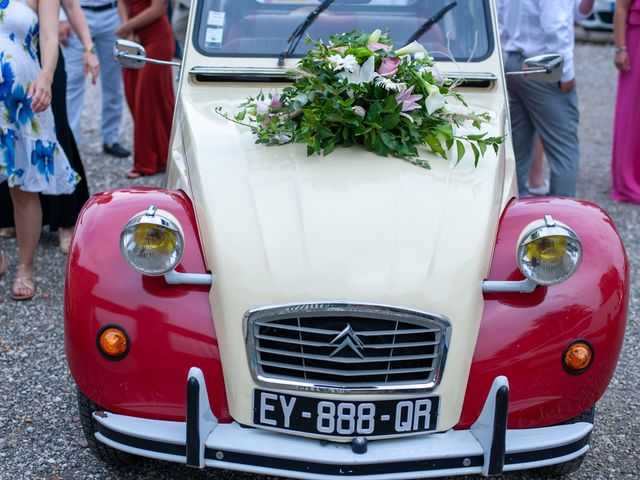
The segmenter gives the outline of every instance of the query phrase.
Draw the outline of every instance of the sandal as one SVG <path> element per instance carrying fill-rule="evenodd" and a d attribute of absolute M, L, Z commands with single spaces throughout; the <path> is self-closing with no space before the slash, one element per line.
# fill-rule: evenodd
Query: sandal
<path fill-rule="evenodd" d="M 31 299 L 35 296 L 36 290 L 35 282 L 33 278 L 25 277 L 17 277 L 13 284 L 11 294 L 13 299 L 17 301 L 22 301 Z M 29 293 L 22 295 L 16 294 L 16 290 L 25 290 Z"/>
<path fill-rule="evenodd" d="M 20 301 L 32 299 L 35 295 L 36 291 L 36 287 L 33 275 L 33 265 L 31 264 L 19 263 L 17 268 L 16 277 L 11 289 L 11 295 L 14 300 Z M 25 292 L 21 294 L 20 291 Z"/>
<path fill-rule="evenodd" d="M 16 234 L 15 228 L 11 227 L 3 227 L 5 228 L 0 228 L 0 238 L 11 239 L 9 238 L 13 238 L 17 235 Z"/>
<path fill-rule="evenodd" d="M 137 179 L 142 177 L 146 175 L 145 174 L 132 170 L 126 174 L 126 178 L 131 179 Z"/>

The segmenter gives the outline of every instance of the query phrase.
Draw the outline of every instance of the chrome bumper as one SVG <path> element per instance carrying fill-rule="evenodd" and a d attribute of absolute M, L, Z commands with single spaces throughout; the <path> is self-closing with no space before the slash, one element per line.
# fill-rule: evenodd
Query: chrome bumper
<path fill-rule="evenodd" d="M 586 453 L 592 424 L 583 423 L 531 429 L 506 430 L 506 411 L 508 403 L 508 383 L 505 377 L 496 378 L 479 419 L 469 430 L 456 431 L 368 442 L 367 453 L 355 454 L 350 444 L 330 443 L 298 436 L 245 427 L 236 423 L 218 424 L 210 409 L 203 376 L 199 369 L 191 368 L 187 383 L 187 422 L 157 421 L 102 412 L 93 413 L 98 425 L 97 439 L 108 446 L 140 456 L 182 463 L 195 467 L 211 467 L 302 479 L 327 479 L 344 476 L 354 479 L 420 478 L 474 474 L 489 475 L 562 463 Z"/>

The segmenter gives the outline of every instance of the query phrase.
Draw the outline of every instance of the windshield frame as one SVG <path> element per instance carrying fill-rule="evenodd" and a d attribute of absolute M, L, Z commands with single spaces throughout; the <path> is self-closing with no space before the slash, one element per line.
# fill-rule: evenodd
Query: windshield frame
<path fill-rule="evenodd" d="M 273 58 L 276 63 L 280 53 L 266 53 L 260 54 L 256 53 L 224 52 L 219 52 L 213 53 L 209 50 L 203 48 L 198 40 L 200 36 L 202 25 L 201 18 L 202 18 L 205 0 L 198 0 L 194 17 L 194 25 L 192 31 L 191 42 L 196 51 L 206 57 L 211 58 Z M 486 32 L 487 34 L 487 50 L 483 55 L 472 58 L 458 58 L 454 57 L 455 62 L 468 63 L 478 63 L 486 60 L 494 54 L 496 47 L 494 25 L 491 8 L 491 0 L 476 0 L 482 2 L 483 6 Z M 300 52 L 295 52 L 286 57 L 290 59 L 300 59 L 306 54 L 302 51 Z M 436 62 L 442 62 L 451 63 L 452 59 L 439 55 L 434 55 Z M 334 4 L 323 13 L 330 12 Z M 445 19 L 441 19 L 436 25 L 440 24 Z M 403 45 L 395 45 L 398 49 Z"/>

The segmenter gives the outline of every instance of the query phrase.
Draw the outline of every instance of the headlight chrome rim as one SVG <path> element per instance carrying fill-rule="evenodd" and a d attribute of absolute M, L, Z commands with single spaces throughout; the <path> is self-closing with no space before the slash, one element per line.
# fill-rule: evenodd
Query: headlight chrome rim
<path fill-rule="evenodd" d="M 578 236 L 570 227 L 553 219 L 551 215 L 545 215 L 544 219 L 532 223 L 525 228 L 518 243 L 517 252 L 517 263 L 520 270 L 526 278 L 542 286 L 551 286 L 565 281 L 575 273 L 581 263 L 583 253 L 582 244 Z M 552 243 L 560 241 L 566 243 L 563 247 L 565 250 L 560 261 L 556 264 L 557 270 L 552 278 L 542 276 L 538 270 L 543 267 L 552 268 L 547 265 L 537 265 L 527 263 L 527 255 L 526 250 L 529 245 L 546 240 Z"/>
<path fill-rule="evenodd" d="M 167 211 L 159 209 L 153 204 L 148 209 L 133 216 L 123 227 L 120 237 L 120 248 L 123 259 L 136 271 L 147 276 L 161 276 L 175 269 L 182 259 L 184 252 L 184 236 L 182 227 L 176 217 Z M 158 241 L 158 235 L 165 241 L 169 242 L 171 248 L 159 253 L 153 254 L 142 248 L 136 243 L 142 240 L 149 240 L 150 235 L 155 235 Z M 142 229 L 147 228 L 146 232 Z"/>

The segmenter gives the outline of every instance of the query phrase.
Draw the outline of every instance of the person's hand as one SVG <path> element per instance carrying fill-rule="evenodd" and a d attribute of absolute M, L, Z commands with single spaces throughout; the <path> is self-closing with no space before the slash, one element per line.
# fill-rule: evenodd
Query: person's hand
<path fill-rule="evenodd" d="M 575 88 L 576 84 L 575 78 L 571 80 L 566 82 L 560 82 L 560 86 L 563 92 L 566 94 L 570 93 L 574 88 Z"/>
<path fill-rule="evenodd" d="M 129 39 L 129 37 L 133 35 L 133 31 L 129 28 L 127 27 L 126 23 L 121 25 L 115 30 L 116 37 L 117 36 L 124 39 Z"/>
<path fill-rule="evenodd" d="M 59 43 L 64 46 L 67 46 L 70 38 L 74 35 L 73 29 L 68 21 L 60 21 L 58 30 L 59 38 Z"/>
<path fill-rule="evenodd" d="M 85 52 L 83 56 L 83 70 L 85 76 L 89 74 L 91 75 L 92 84 L 96 85 L 98 75 L 100 71 L 100 67 L 98 59 L 95 53 L 91 52 Z"/>
<path fill-rule="evenodd" d="M 132 32 L 128 36 L 124 37 L 122 37 L 126 40 L 128 40 L 137 43 L 141 43 L 138 35 L 137 35 Z"/>
<path fill-rule="evenodd" d="M 621 51 L 618 51 L 615 55 L 615 60 L 614 62 L 617 69 L 621 71 L 626 72 L 630 70 L 630 61 L 628 53 L 625 49 Z"/>
<path fill-rule="evenodd" d="M 33 112 L 37 114 L 42 112 L 48 108 L 51 102 L 52 95 L 51 91 L 52 77 L 44 72 L 42 72 L 38 78 L 30 85 L 27 98 L 31 99 L 31 108 Z"/>

